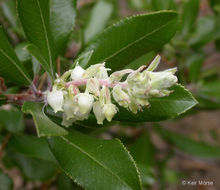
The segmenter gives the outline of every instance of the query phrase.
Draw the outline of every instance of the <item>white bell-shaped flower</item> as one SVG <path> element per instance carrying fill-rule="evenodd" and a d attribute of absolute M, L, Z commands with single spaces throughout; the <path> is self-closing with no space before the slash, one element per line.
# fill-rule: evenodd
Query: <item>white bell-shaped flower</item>
<path fill-rule="evenodd" d="M 118 109 L 114 104 L 110 103 L 106 104 L 105 104 L 103 108 L 103 112 L 107 120 L 110 122 L 116 113 L 117 113 Z"/>
<path fill-rule="evenodd" d="M 79 94 L 75 97 L 79 108 L 80 113 L 83 114 L 87 113 L 91 111 L 94 100 L 93 96 L 87 93 L 81 93 Z"/>
<path fill-rule="evenodd" d="M 75 80 L 81 79 L 85 71 L 83 68 L 78 65 L 72 70 L 71 77 L 72 78 L 70 79 Z"/>
<path fill-rule="evenodd" d="M 50 92 L 47 95 L 47 100 L 48 104 L 52 107 L 55 113 L 59 111 L 63 111 L 63 101 L 64 103 L 63 91 L 61 90 L 54 90 Z"/>
<path fill-rule="evenodd" d="M 103 122 L 105 118 L 105 116 L 103 112 L 103 109 L 99 102 L 95 102 L 93 105 L 93 111 L 94 113 L 98 124 L 103 124 Z"/>

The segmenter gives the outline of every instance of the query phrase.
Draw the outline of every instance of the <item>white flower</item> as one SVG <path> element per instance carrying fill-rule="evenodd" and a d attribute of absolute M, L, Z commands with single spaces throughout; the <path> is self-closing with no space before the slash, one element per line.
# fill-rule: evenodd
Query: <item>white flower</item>
<path fill-rule="evenodd" d="M 176 83 L 177 81 L 177 77 L 174 75 L 173 74 L 174 70 L 164 70 L 166 71 L 158 72 L 149 72 L 149 76 L 151 80 L 151 83 L 152 89 L 165 89 L 170 87 Z"/>
<path fill-rule="evenodd" d="M 72 80 L 77 80 L 82 78 L 83 75 L 85 70 L 81 67 L 78 65 L 72 70 L 71 77 Z"/>
<path fill-rule="evenodd" d="M 64 103 L 63 91 L 61 90 L 54 90 L 50 92 L 47 95 L 47 100 L 48 104 L 52 107 L 55 113 L 59 111 L 63 111 L 63 101 Z"/>
<path fill-rule="evenodd" d="M 75 109 L 73 109 L 77 106 L 75 103 L 75 106 L 73 100 L 67 99 L 69 100 L 65 100 L 63 106 L 65 116 L 67 120 L 68 120 L 75 117 Z"/>
<path fill-rule="evenodd" d="M 115 105 L 111 103 L 106 103 L 108 104 L 105 104 L 103 108 L 103 112 L 107 120 L 110 122 L 116 113 L 117 113 L 118 109 Z"/>
<path fill-rule="evenodd" d="M 96 96 L 99 96 L 100 94 L 100 84 L 97 78 L 90 78 L 92 79 L 88 79 L 86 86 L 86 92 L 93 94 Z"/>
<path fill-rule="evenodd" d="M 63 114 L 63 119 L 61 124 L 66 127 L 68 127 L 72 125 L 72 124 L 76 119 L 75 118 L 69 119 L 66 118 L 68 117 L 64 114 L 66 113 Z"/>
<path fill-rule="evenodd" d="M 94 113 L 98 124 L 103 124 L 103 122 L 105 118 L 105 116 L 103 112 L 103 109 L 99 102 L 95 102 L 93 105 L 93 111 Z"/>
<path fill-rule="evenodd" d="M 94 77 L 96 77 L 98 79 L 108 79 L 108 75 L 107 71 L 110 69 L 105 68 L 105 63 L 101 63 L 103 64 L 98 64 L 92 65 L 88 68 L 85 71 L 83 75 L 83 78 L 87 78 L 88 79 Z"/>
<path fill-rule="evenodd" d="M 87 113 L 91 111 L 94 100 L 93 96 L 87 93 L 82 93 L 78 94 L 77 96 L 75 96 L 77 103 L 77 104 L 79 108 L 80 113 L 83 114 Z"/>
<path fill-rule="evenodd" d="M 115 100 L 119 105 L 124 107 L 127 108 L 130 102 L 130 99 L 127 93 L 123 91 L 121 86 L 120 85 L 116 85 L 113 89 L 112 93 Z"/>

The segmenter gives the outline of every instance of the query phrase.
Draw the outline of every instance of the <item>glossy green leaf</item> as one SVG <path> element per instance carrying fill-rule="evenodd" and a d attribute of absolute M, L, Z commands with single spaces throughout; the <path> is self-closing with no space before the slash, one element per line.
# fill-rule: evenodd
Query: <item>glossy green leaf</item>
<path fill-rule="evenodd" d="M 93 54 L 93 50 L 86 52 L 82 54 L 75 60 L 73 66 L 72 64 L 72 69 L 76 64 L 83 65 L 84 65 L 88 63 L 91 58 L 92 54 Z"/>
<path fill-rule="evenodd" d="M 220 107 L 220 80 L 217 80 L 213 81 L 200 83 L 197 87 L 197 89 L 195 93 L 195 94 L 198 98 L 199 104 L 200 107 L 208 109 L 216 109 Z"/>
<path fill-rule="evenodd" d="M 152 0 L 152 6 L 154 10 L 174 10 L 176 9 L 176 5 L 174 0 Z"/>
<path fill-rule="evenodd" d="M 192 82 L 196 82 L 198 80 L 201 70 L 201 68 L 205 60 L 205 56 L 202 54 L 193 54 L 193 55 L 188 57 L 186 61 L 187 66 L 189 70 L 188 69 L 189 75 L 189 80 Z"/>
<path fill-rule="evenodd" d="M 70 135 L 59 137 L 53 137 L 49 138 L 49 143 L 52 151 L 57 160 L 68 176 L 72 178 L 76 183 L 88 190 L 102 189 L 115 190 L 137 190 L 142 189 L 140 182 L 139 176 L 135 165 L 131 156 L 126 150 L 119 140 L 101 140 L 90 137 L 75 131 L 72 131 Z"/>
<path fill-rule="evenodd" d="M 0 190 L 12 190 L 13 188 L 13 182 L 11 178 L 6 174 L 2 172 L 4 171 L 0 170 Z"/>
<path fill-rule="evenodd" d="M 63 173 L 59 176 L 59 177 L 57 181 L 58 185 L 57 184 L 58 190 L 83 190 L 83 187 L 82 189 L 79 185 L 78 187 L 75 183 L 74 185 L 73 181 L 68 176 Z"/>
<path fill-rule="evenodd" d="M 216 31 L 216 20 L 214 16 L 205 16 L 200 18 L 199 18 L 196 26 L 196 30 L 193 34 L 190 41 L 190 45 L 194 48 L 199 48 L 203 46 L 209 42 L 215 39 Z"/>
<path fill-rule="evenodd" d="M 21 63 L 15 53 L 8 40 L 2 26 L 0 26 L 0 70 L 0 76 L 13 82 L 17 84 L 19 84 L 26 85 L 31 84 L 31 79 L 26 70 Z"/>
<path fill-rule="evenodd" d="M 13 133 L 16 133 L 22 131 L 24 128 L 23 114 L 20 110 L 13 108 L 14 109 L 6 110 L 0 109 L 0 125 L 2 125 L 9 131 Z"/>
<path fill-rule="evenodd" d="M 24 176 L 29 179 L 31 180 L 35 180 L 46 181 L 54 177 L 57 171 L 57 166 L 51 162 L 49 161 L 39 159 L 35 158 L 31 158 L 24 155 L 16 152 L 8 151 L 8 153 L 10 157 L 20 169 Z"/>
<path fill-rule="evenodd" d="M 189 91 L 188 91 L 183 87 L 181 85 L 177 84 L 178 85 L 175 85 L 171 88 L 173 91 L 169 96 L 161 98 L 152 98 L 149 100 L 150 104 L 150 108 L 144 108 L 142 112 L 138 112 L 138 114 L 134 114 L 131 112 L 125 109 L 120 107 L 120 111 L 119 112 L 114 118 L 114 120 L 118 121 L 133 122 L 148 122 L 159 121 L 168 119 L 173 118 L 185 112 L 193 107 L 197 104 L 197 102 L 194 98 Z"/>
<path fill-rule="evenodd" d="M 70 35 L 72 33 L 75 22 L 76 10 L 76 0 L 51 0 L 50 3 L 50 20 L 51 30 L 52 36 L 54 40 L 55 50 L 56 57 L 65 46 Z"/>
<path fill-rule="evenodd" d="M 162 11 L 159 12 L 134 16 L 125 19 L 113 25 L 107 29 L 94 40 L 85 51 L 94 50 L 93 54 L 91 58 L 87 64 L 83 64 L 82 67 L 87 67 L 90 65 L 103 62 L 106 62 L 106 66 L 112 69 L 112 71 L 118 70 L 123 68 L 131 62 L 137 58 L 153 50 L 157 50 L 163 46 L 167 42 L 172 38 L 176 31 L 177 25 L 177 13 L 172 11 Z"/>
<path fill-rule="evenodd" d="M 144 133 L 133 143 L 129 150 L 132 156 L 136 162 L 137 163 L 141 164 L 146 165 L 146 167 L 152 166 L 154 163 L 154 159 L 155 149 L 151 141 L 150 137 L 148 133 Z"/>
<path fill-rule="evenodd" d="M 39 63 L 43 66 L 44 70 L 49 71 L 50 69 L 50 68 L 46 60 L 42 55 L 38 48 L 35 45 L 31 44 L 27 44 L 29 45 L 25 46 L 25 50 L 30 53 L 37 62 L 34 61 L 33 64 Z M 36 66 L 38 66 L 37 64 Z"/>
<path fill-rule="evenodd" d="M 2 0 L 1 3 L 2 1 L 2 6 L 0 6 L 0 9 L 2 9 L 3 14 L 5 18 L 6 18 L 9 23 L 10 27 L 9 30 L 11 29 L 18 34 L 23 37 L 24 35 L 23 31 L 21 27 L 21 25 L 16 14 L 16 1 L 14 0 Z"/>
<path fill-rule="evenodd" d="M 132 156 L 137 164 L 138 169 L 139 169 L 143 186 L 148 186 L 152 185 L 155 181 L 155 177 L 153 168 L 155 163 L 155 148 L 152 143 L 150 137 L 149 133 L 144 133 L 131 145 L 130 149 L 129 149 Z"/>
<path fill-rule="evenodd" d="M 23 27 L 24 31 L 29 42 L 36 46 L 44 59 L 46 60 L 47 66 L 43 65 L 44 69 L 52 76 L 54 76 L 55 60 L 55 53 L 54 44 L 51 33 L 50 28 L 50 17 L 49 0 L 18 0 L 17 5 L 18 14 Z"/>
<path fill-rule="evenodd" d="M 182 31 L 183 35 L 187 35 L 191 30 L 192 29 L 198 15 L 200 0 L 188 0 L 185 4 L 183 9 L 182 20 Z"/>
<path fill-rule="evenodd" d="M 136 70 L 137 69 L 141 66 L 144 65 L 149 65 L 149 63 L 153 60 L 156 55 L 156 53 L 154 52 L 150 52 L 136 59 L 129 64 L 125 66 L 127 67 L 124 68 L 128 68 Z"/>
<path fill-rule="evenodd" d="M 26 42 L 21 42 L 23 43 L 19 43 L 15 48 L 15 52 L 21 62 L 25 62 L 26 61 L 31 60 L 32 57 L 31 56 L 24 48 L 26 48 L 24 47 L 28 45 L 28 43 Z"/>
<path fill-rule="evenodd" d="M 22 110 L 24 113 L 28 113 L 32 115 L 36 128 L 38 136 L 40 137 L 45 136 L 54 136 L 67 135 L 68 133 L 65 129 L 59 126 L 55 123 L 50 120 L 44 112 L 42 103 L 34 102 L 25 102 L 22 108 Z"/>
<path fill-rule="evenodd" d="M 174 133 L 164 129 L 162 127 L 156 126 L 155 128 L 160 135 L 167 140 L 173 144 L 178 148 L 183 151 L 188 153 L 188 154 L 200 157 L 207 158 L 211 158 L 216 159 L 220 158 L 220 150 L 219 146 L 212 146 L 206 143 L 201 141 L 197 141 L 189 137 L 180 135 L 181 134 Z"/>
<path fill-rule="evenodd" d="M 11 150 L 20 153 L 29 157 L 36 158 L 49 161 L 56 163 L 56 161 L 48 146 L 48 144 L 45 138 L 39 138 L 35 136 L 29 135 L 14 135 L 10 140 L 8 145 L 6 146 Z"/>
<path fill-rule="evenodd" d="M 113 10 L 113 6 L 110 2 L 106 1 L 98 1 L 94 8 L 92 10 L 90 17 L 90 19 L 85 30 L 84 35 L 85 41 L 86 43 L 90 41 L 90 40 L 104 29 L 106 25 L 112 14 Z"/>
<path fill-rule="evenodd" d="M 151 0 L 130 0 L 128 1 L 130 6 L 132 7 L 130 8 L 137 10 L 141 10 L 150 9 L 151 7 Z"/>

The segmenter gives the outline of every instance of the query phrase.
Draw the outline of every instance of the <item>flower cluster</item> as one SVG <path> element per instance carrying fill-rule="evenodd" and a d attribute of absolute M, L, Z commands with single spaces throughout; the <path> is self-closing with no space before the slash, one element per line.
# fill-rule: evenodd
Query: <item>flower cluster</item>
<path fill-rule="evenodd" d="M 114 72 L 109 77 L 108 72 L 110 69 L 105 68 L 105 64 L 96 64 L 91 66 L 85 70 L 78 65 L 73 69 L 66 72 L 55 80 L 52 91 L 47 94 L 47 102 L 53 109 L 55 113 L 59 111 L 63 112 L 63 118 L 62 125 L 69 127 L 74 121 L 87 119 L 92 110 L 99 124 L 103 124 L 103 121 L 106 119 L 110 122 L 114 116 L 118 111 L 118 107 L 112 102 L 113 98 L 118 105 L 127 109 L 136 114 L 139 111 L 141 111 L 143 106 L 149 106 L 149 98 L 156 97 L 162 97 L 167 96 L 172 92 L 168 89 L 177 82 L 177 77 L 173 74 L 176 72 L 176 68 L 170 69 L 160 72 L 153 72 L 157 67 L 160 61 L 160 56 L 157 56 L 148 67 L 142 65 L 138 70 L 126 69 Z"/>

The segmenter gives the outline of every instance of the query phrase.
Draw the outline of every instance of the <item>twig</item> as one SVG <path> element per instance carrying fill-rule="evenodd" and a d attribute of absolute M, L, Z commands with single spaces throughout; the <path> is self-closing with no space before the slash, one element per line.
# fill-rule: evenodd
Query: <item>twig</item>
<path fill-rule="evenodd" d="M 59 55 L 56 61 L 57 69 L 57 73 L 59 77 L 61 73 L 60 57 Z"/>
<path fill-rule="evenodd" d="M 47 78 L 47 73 L 45 72 L 42 76 L 40 83 L 38 87 L 38 91 L 42 89 Z"/>
<path fill-rule="evenodd" d="M 4 139 L 1 145 L 0 150 L 0 160 L 1 160 L 3 152 L 9 141 L 12 135 L 13 134 L 9 132 L 5 138 Z"/>

